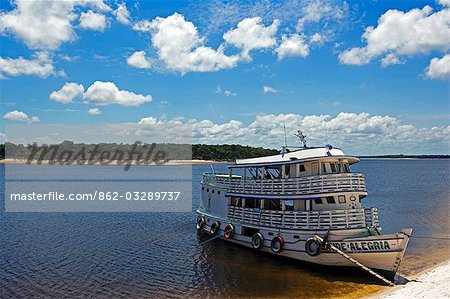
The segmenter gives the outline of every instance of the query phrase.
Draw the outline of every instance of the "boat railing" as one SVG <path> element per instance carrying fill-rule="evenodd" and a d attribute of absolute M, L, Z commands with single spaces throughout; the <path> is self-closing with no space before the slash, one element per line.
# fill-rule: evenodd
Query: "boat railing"
<path fill-rule="evenodd" d="M 237 221 L 243 224 L 251 224 L 260 226 L 273 227 L 285 229 L 343 229 L 360 228 L 379 227 L 378 223 L 377 208 L 340 210 L 316 211 L 288 211 L 266 210 L 239 207 L 235 206 L 228 206 L 228 219 L 231 221 Z"/>
<path fill-rule="evenodd" d="M 219 187 L 227 189 L 227 193 L 232 194 L 274 195 L 304 195 L 319 194 L 337 192 L 366 192 L 364 174 L 360 173 L 347 173 L 329 174 L 294 178 L 280 179 L 245 179 L 239 176 L 230 177 L 227 175 L 209 174 L 203 174 L 203 183 L 207 185 Z"/>

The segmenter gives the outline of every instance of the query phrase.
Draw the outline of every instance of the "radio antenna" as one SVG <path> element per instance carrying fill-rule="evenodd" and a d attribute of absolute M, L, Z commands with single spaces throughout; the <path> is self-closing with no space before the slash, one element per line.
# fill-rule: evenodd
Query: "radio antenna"
<path fill-rule="evenodd" d="M 306 145 L 306 135 L 304 134 L 303 133 L 301 130 L 298 130 L 297 133 L 293 134 L 300 139 L 300 142 L 302 142 L 304 148 L 308 147 Z"/>

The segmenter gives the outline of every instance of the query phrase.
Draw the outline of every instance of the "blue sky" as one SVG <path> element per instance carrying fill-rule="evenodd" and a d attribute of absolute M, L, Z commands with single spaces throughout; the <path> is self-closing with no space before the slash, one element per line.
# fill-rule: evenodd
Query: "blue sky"
<path fill-rule="evenodd" d="M 289 131 L 305 129 L 314 143 L 321 144 L 324 136 L 359 153 L 365 153 L 366 143 L 382 140 L 372 152 L 449 153 L 450 114 L 449 110 L 450 44 L 449 9 L 445 1 L 293 1 L 211 2 L 179 1 L 75 2 L 59 5 L 49 0 L 29 4 L 19 1 L 1 2 L 0 29 L 0 62 L 1 106 L 4 124 L 27 123 L 63 124 L 142 123 L 149 119 L 162 122 L 177 120 L 192 124 L 196 133 L 193 142 L 220 143 L 236 142 L 264 146 L 275 146 L 283 141 L 280 129 L 285 124 Z M 72 83 L 73 98 L 60 91 L 60 97 L 49 97 L 68 83 Z M 171 36 L 174 23 L 180 31 L 178 35 Z M 430 136 L 421 141 L 417 141 L 417 135 Z M 128 58 L 139 51 L 134 63 Z M 54 20 L 51 26 L 42 26 L 50 19 Z M 201 54 L 201 49 L 207 49 L 209 54 Z M 26 61 L 16 62 L 21 57 Z"/>

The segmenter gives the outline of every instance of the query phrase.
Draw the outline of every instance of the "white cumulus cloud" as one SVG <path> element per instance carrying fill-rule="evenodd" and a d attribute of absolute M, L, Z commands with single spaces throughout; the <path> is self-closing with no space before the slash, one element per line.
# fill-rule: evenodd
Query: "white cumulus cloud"
<path fill-rule="evenodd" d="M 323 20 L 336 20 L 343 19 L 348 13 L 348 4 L 344 2 L 343 4 L 338 3 L 334 3 L 330 1 L 317 1 L 309 1 L 304 7 L 302 12 L 303 16 L 298 19 L 297 26 L 297 31 L 303 31 L 306 24 L 311 23 L 317 23 Z"/>
<path fill-rule="evenodd" d="M 449 149 L 448 143 L 450 139 L 450 126 L 427 128 L 416 127 L 410 124 L 404 124 L 397 118 L 386 115 L 371 115 L 367 113 L 360 113 L 342 112 L 335 116 L 325 115 L 301 115 L 293 113 L 285 114 L 265 114 L 256 116 L 254 120 L 248 124 L 235 120 L 222 123 L 216 123 L 208 119 L 200 120 L 185 120 L 181 118 L 167 119 L 158 119 L 154 117 L 143 118 L 138 124 L 139 134 L 146 135 L 146 129 L 151 130 L 155 125 L 171 127 L 175 125 L 181 127 L 188 124 L 193 129 L 193 143 L 221 144 L 226 143 L 268 147 L 280 149 L 284 141 L 284 133 L 283 124 L 285 124 L 290 145 L 298 142 L 292 134 L 301 128 L 308 136 L 307 140 L 309 146 L 323 146 L 327 143 L 344 148 L 345 152 L 357 154 L 376 154 L 409 153 L 416 154 L 426 151 L 438 153 L 446 153 Z M 416 136 L 422 136 L 419 141 Z"/>
<path fill-rule="evenodd" d="M 426 6 L 422 9 L 415 9 L 405 12 L 394 9 L 389 10 L 380 17 L 376 27 L 370 26 L 366 28 L 362 37 L 366 42 L 366 46 L 353 48 L 346 50 L 339 55 L 340 62 L 344 64 L 362 65 L 368 63 L 373 59 L 380 56 L 392 54 L 397 58 L 403 56 L 408 56 L 420 54 L 426 54 L 432 51 L 448 51 L 450 48 L 450 8 L 444 7 L 441 11 L 434 12 L 430 6 Z M 384 65 L 389 64 L 389 55 L 387 59 L 383 59 Z M 391 62 L 397 63 L 399 60 L 391 60 Z"/>
<path fill-rule="evenodd" d="M 83 93 L 84 93 L 84 89 L 83 85 L 75 83 L 65 83 L 63 87 L 59 90 L 58 91 L 54 91 L 50 94 L 49 98 L 57 102 L 64 103 L 71 103 L 74 99 L 78 97 L 82 97 Z"/>
<path fill-rule="evenodd" d="M 107 26 L 107 23 L 105 15 L 96 13 L 91 10 L 84 12 L 80 13 L 79 24 L 80 28 L 92 30 L 97 31 L 104 31 Z"/>
<path fill-rule="evenodd" d="M 426 71 L 426 76 L 433 79 L 449 79 L 450 77 L 450 54 L 448 54 L 443 57 L 439 59 L 440 58 L 435 58 L 431 59 L 429 66 Z"/>
<path fill-rule="evenodd" d="M 92 108 L 88 110 L 88 114 L 93 115 L 100 115 L 101 113 L 100 109 L 98 108 Z"/>
<path fill-rule="evenodd" d="M 236 55 L 228 56 L 224 53 L 224 49 L 221 45 L 217 50 L 204 46 L 205 39 L 199 35 L 197 29 L 193 23 L 185 20 L 184 16 L 176 13 L 166 18 L 156 17 L 150 24 L 146 23 L 145 30 L 150 29 L 152 45 L 156 48 L 158 57 L 165 65 L 167 69 L 183 73 L 192 71 L 199 72 L 208 72 L 235 67 L 240 57 Z"/>
<path fill-rule="evenodd" d="M 309 55 L 309 46 L 305 42 L 302 36 L 298 34 L 293 34 L 290 36 L 283 34 L 281 42 L 275 50 L 280 60 L 288 56 L 294 56 L 305 57 Z"/>
<path fill-rule="evenodd" d="M 390 65 L 401 64 L 403 63 L 398 57 L 397 55 L 393 53 L 390 53 L 385 56 L 385 57 L 381 59 L 381 63 L 383 67 L 386 67 Z"/>
<path fill-rule="evenodd" d="M 55 74 L 55 70 L 53 62 L 47 53 L 43 52 L 39 52 L 35 54 L 34 53 L 35 59 L 29 60 L 22 57 L 14 58 L 4 58 L 0 57 L 0 76 L 3 75 L 17 76 L 22 75 L 32 75 L 44 78 Z"/>
<path fill-rule="evenodd" d="M 224 93 L 224 95 L 228 97 L 231 96 L 237 96 L 237 94 L 229 90 L 225 90 Z"/>
<path fill-rule="evenodd" d="M 17 121 L 31 123 L 36 123 L 40 121 L 38 117 L 36 116 L 29 117 L 27 114 L 21 111 L 17 110 L 13 110 L 13 111 L 8 112 L 2 117 L 6 120 Z"/>
<path fill-rule="evenodd" d="M 223 36 L 224 40 L 228 43 L 242 49 L 242 57 L 245 59 L 251 59 L 249 52 L 254 49 L 263 49 L 270 48 L 276 45 L 276 35 L 280 23 L 279 20 L 274 20 L 272 24 L 268 26 L 263 25 L 261 17 L 254 17 L 252 18 L 246 18 L 238 23 L 237 28 L 228 30 Z"/>
<path fill-rule="evenodd" d="M 272 87 L 264 85 L 263 88 L 263 92 L 264 94 L 273 93 L 277 93 L 278 91 L 278 90 Z"/>
<path fill-rule="evenodd" d="M 11 34 L 21 40 L 30 48 L 44 50 L 55 50 L 63 43 L 75 40 L 77 36 L 74 30 L 73 22 L 78 18 L 76 6 L 89 6 L 101 11 L 107 11 L 111 8 L 102 1 L 84 1 L 86 0 L 70 1 L 49 0 L 45 1 L 24 0 L 12 0 L 13 10 L 0 12 L 0 34 Z"/>
<path fill-rule="evenodd" d="M 146 69 L 150 68 L 152 64 L 152 60 L 150 58 L 146 57 L 145 51 L 137 51 L 135 52 L 127 58 L 127 61 L 128 65 L 132 66 L 137 68 Z"/>
<path fill-rule="evenodd" d="M 130 22 L 130 14 L 128 10 L 127 9 L 125 2 L 120 4 L 119 4 L 116 10 L 113 11 L 113 13 L 116 17 L 117 20 L 121 23 L 125 25 L 128 25 Z"/>
<path fill-rule="evenodd" d="M 153 101 L 151 95 L 143 95 L 124 90 L 119 90 L 117 86 L 112 82 L 108 82 L 96 81 L 87 89 L 83 96 L 84 99 L 91 103 L 100 105 L 117 104 L 125 106 L 137 106 L 144 103 Z"/>
<path fill-rule="evenodd" d="M 133 24 L 132 29 L 136 31 L 145 32 L 151 32 L 152 30 L 152 25 L 151 21 L 147 20 L 140 20 L 142 21 L 138 21 Z"/>

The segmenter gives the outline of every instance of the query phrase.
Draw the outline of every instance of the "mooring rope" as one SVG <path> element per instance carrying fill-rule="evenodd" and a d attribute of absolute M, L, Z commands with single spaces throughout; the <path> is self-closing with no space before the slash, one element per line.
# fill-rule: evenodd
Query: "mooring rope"
<path fill-rule="evenodd" d="M 410 234 L 412 235 L 407 234 L 404 232 L 399 232 L 410 238 L 418 238 L 427 239 L 444 240 L 450 240 L 450 236 L 445 236 L 441 237 L 435 236 L 437 237 L 427 236 L 417 236 Z"/>
<path fill-rule="evenodd" d="M 386 283 L 387 285 L 391 286 L 395 286 L 395 284 L 391 281 L 382 276 L 371 269 L 360 263 L 360 262 L 353 258 L 348 255 L 333 245 L 329 243 L 330 248 L 351 262 L 360 267 L 371 274 L 372 275 Z M 320 241 L 322 243 L 324 243 L 324 239 L 317 235 L 313 236 Z"/>
<path fill-rule="evenodd" d="M 420 236 L 416 236 L 412 235 L 408 237 L 415 238 L 429 239 L 444 240 L 449 240 L 450 242 L 450 237 L 434 237 Z"/>
<path fill-rule="evenodd" d="M 213 240 L 217 238 L 221 237 L 220 232 L 219 234 L 211 238 L 200 243 L 199 242 L 199 246 L 200 246 Z M 232 231 L 233 230 L 227 230 L 229 231 L 224 231 L 224 235 L 225 234 Z"/>

